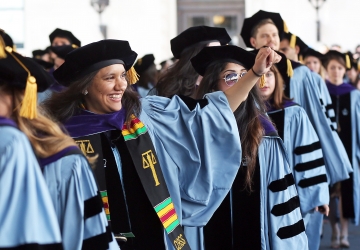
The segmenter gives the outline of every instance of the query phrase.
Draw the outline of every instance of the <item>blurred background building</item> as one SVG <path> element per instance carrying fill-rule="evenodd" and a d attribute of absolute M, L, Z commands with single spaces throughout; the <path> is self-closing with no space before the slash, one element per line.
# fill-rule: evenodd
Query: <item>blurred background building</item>
<path fill-rule="evenodd" d="M 233 39 L 232 43 L 243 47 L 244 43 L 239 35 L 244 18 L 252 15 L 261 9 L 274 12 L 279 12 L 286 21 L 290 31 L 299 36 L 309 45 L 317 49 L 335 44 L 341 45 L 343 50 L 354 50 L 356 45 L 360 44 L 360 34 L 357 29 L 360 18 L 360 1 L 349 0 L 211 0 L 0 0 L 0 27 L 13 37 L 20 53 L 31 57 L 31 51 L 37 49 L 43 49 L 49 45 L 48 35 L 56 28 L 69 30 L 79 38 L 83 45 L 102 39 L 105 34 L 108 39 L 128 40 L 134 50 L 138 52 L 139 57 L 153 52 L 157 63 L 172 56 L 169 41 L 179 33 L 189 27 L 196 25 L 205 25 L 221 27 L 225 27 Z M 314 5 L 320 4 L 318 18 L 320 22 L 320 41 L 317 41 L 317 15 Z M 96 2 L 108 2 L 100 16 Z"/>

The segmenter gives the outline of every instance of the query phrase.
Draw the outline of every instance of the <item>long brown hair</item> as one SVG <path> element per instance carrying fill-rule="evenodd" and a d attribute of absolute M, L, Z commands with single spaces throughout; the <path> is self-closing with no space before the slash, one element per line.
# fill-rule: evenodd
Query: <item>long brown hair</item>
<path fill-rule="evenodd" d="M 285 101 L 289 101 L 293 100 L 285 95 L 284 90 L 284 81 L 278 69 L 274 65 L 269 69 L 274 73 L 275 77 L 275 87 L 274 91 L 272 95 L 272 99 L 271 104 L 274 108 L 279 109 L 283 109 Z"/>
<path fill-rule="evenodd" d="M 260 115 L 267 116 L 264 112 L 265 108 L 263 103 L 259 96 L 256 85 L 250 92 L 246 100 L 235 110 L 234 114 L 237 122 L 242 148 L 242 159 L 246 159 L 247 166 L 244 189 L 247 189 L 250 193 L 252 190 L 252 180 L 256 166 L 258 152 L 258 148 L 261 142 L 264 132 L 260 119 Z M 217 61 L 211 64 L 206 71 L 198 89 L 196 98 L 202 98 L 207 93 L 219 90 L 218 83 L 220 74 L 227 66 L 228 62 Z"/>
<path fill-rule="evenodd" d="M 74 115 L 79 111 L 80 104 L 84 103 L 84 95 L 81 93 L 85 90 L 92 84 L 94 78 L 98 71 L 95 71 L 85 76 L 70 83 L 68 88 L 61 92 L 55 93 L 47 100 L 41 105 L 48 114 L 57 121 L 64 122 Z M 122 98 L 122 102 L 123 108 L 125 108 L 127 112 L 126 117 L 126 121 L 128 124 L 131 120 L 131 115 L 139 116 L 141 109 L 141 104 L 138 97 L 137 93 L 132 90 L 129 83 L 124 93 Z"/>
<path fill-rule="evenodd" d="M 28 138 L 34 150 L 36 155 L 41 158 L 45 158 L 53 155 L 66 148 L 70 146 L 76 146 L 76 144 L 72 138 L 68 136 L 62 131 L 58 125 L 45 116 L 39 112 L 37 118 L 31 119 L 31 120 L 20 116 L 20 107 L 21 107 L 24 94 L 24 91 L 19 89 L 10 87 L 6 85 L 0 85 L 0 90 L 12 96 L 14 109 L 12 113 L 11 117 L 17 124 L 19 128 Z"/>
<path fill-rule="evenodd" d="M 175 95 L 194 96 L 196 89 L 196 82 L 198 78 L 199 74 L 195 71 L 191 64 L 190 59 L 200 52 L 203 48 L 207 46 L 207 43 L 199 43 L 189 48 L 185 49 L 181 55 L 180 59 L 176 62 L 165 72 L 160 77 L 156 87 L 159 96 L 169 97 L 170 98 Z"/>

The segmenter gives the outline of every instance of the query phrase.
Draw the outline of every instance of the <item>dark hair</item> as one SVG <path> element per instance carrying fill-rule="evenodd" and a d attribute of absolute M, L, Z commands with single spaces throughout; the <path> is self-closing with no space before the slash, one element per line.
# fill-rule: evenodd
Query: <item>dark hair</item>
<path fill-rule="evenodd" d="M 279 109 L 283 109 L 284 107 L 284 102 L 286 101 L 290 101 L 294 100 L 290 98 L 285 95 L 284 90 L 284 81 L 278 69 L 274 65 L 269 69 L 274 73 L 275 77 L 275 86 L 274 91 L 272 97 L 271 104 L 274 108 Z"/>
<path fill-rule="evenodd" d="M 264 112 L 265 108 L 263 103 L 258 93 L 257 87 L 255 85 L 250 92 L 246 100 L 235 110 L 234 114 L 237 122 L 239 134 L 240 135 L 242 150 L 242 159 L 246 159 L 247 164 L 244 188 L 251 192 L 252 190 L 252 180 L 256 165 L 258 149 L 264 134 L 264 130 L 261 124 L 260 115 L 267 116 Z M 204 94 L 219 90 L 218 85 L 220 73 L 226 68 L 228 62 L 218 61 L 213 63 L 208 67 L 200 84 L 196 98 L 202 98 Z"/>
<path fill-rule="evenodd" d="M 276 26 L 274 22 L 269 18 L 268 19 L 264 19 L 262 20 L 252 28 L 251 33 L 251 37 L 255 38 L 257 34 L 259 28 L 264 25 L 267 24 L 274 24 L 272 25 Z"/>
<path fill-rule="evenodd" d="M 345 60 L 344 59 L 344 58 L 339 55 L 335 54 L 330 54 L 326 56 L 326 61 L 325 59 L 323 64 L 326 70 L 327 70 L 328 65 L 331 60 L 335 60 L 341 64 L 345 69 L 347 69 Z"/>
<path fill-rule="evenodd" d="M 161 75 L 156 87 L 159 96 L 170 97 L 176 95 L 193 96 L 196 90 L 196 82 L 199 75 L 191 65 L 190 59 L 200 52 L 203 48 L 207 46 L 207 43 L 200 43 L 184 50 L 181 55 L 180 59 L 169 68 L 165 73 Z"/>
<path fill-rule="evenodd" d="M 99 72 L 95 71 L 85 76 L 70 83 L 69 87 L 63 91 L 58 93 L 54 92 L 50 98 L 45 101 L 42 105 L 44 110 L 57 121 L 64 122 L 74 115 L 79 111 L 79 107 L 84 101 L 82 92 L 88 88 L 92 84 L 94 76 Z M 126 121 L 128 124 L 131 120 L 131 115 L 139 116 L 141 109 L 141 104 L 138 97 L 136 92 L 134 92 L 129 83 L 124 93 L 122 98 L 122 102 L 123 108 L 125 108 L 127 112 L 126 117 Z"/>

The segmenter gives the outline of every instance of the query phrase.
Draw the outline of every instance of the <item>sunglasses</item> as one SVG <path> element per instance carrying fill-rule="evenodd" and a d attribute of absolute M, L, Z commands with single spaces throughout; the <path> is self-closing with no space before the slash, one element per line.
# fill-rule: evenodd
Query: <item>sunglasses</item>
<path fill-rule="evenodd" d="M 240 79 L 238 78 L 242 78 L 247 72 L 240 72 L 242 73 L 237 74 L 239 73 L 232 73 L 226 74 L 224 78 L 221 78 L 225 80 L 226 85 L 231 86 L 232 86 Z"/>

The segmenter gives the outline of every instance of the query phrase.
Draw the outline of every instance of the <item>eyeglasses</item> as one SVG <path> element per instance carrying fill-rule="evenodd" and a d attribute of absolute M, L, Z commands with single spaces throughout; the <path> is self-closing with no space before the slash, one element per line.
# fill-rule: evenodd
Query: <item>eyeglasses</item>
<path fill-rule="evenodd" d="M 240 74 L 236 73 L 232 73 L 226 74 L 224 78 L 221 78 L 225 80 L 226 85 L 231 86 L 232 86 L 240 79 L 238 78 L 242 78 L 247 72 L 241 72 Z"/>

